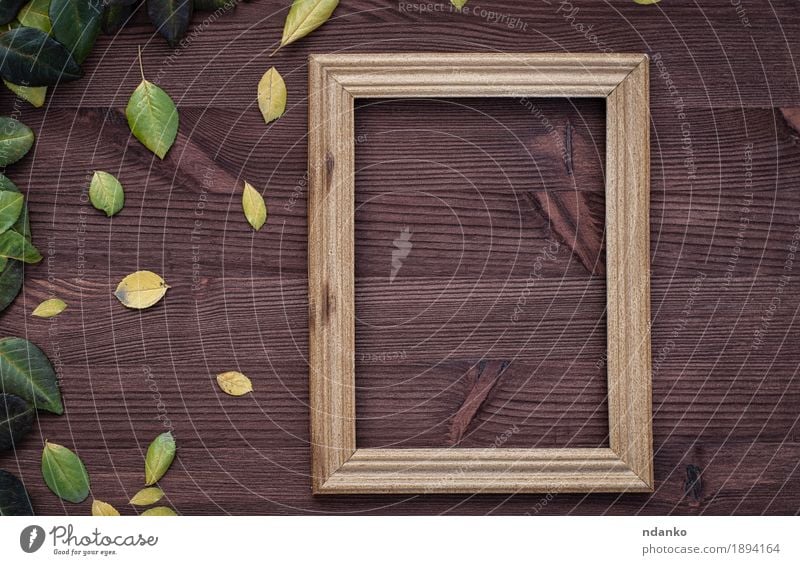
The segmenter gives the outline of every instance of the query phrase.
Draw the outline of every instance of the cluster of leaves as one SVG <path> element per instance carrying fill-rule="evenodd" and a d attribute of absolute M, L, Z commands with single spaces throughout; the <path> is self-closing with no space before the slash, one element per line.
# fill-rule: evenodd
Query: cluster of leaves
<path fill-rule="evenodd" d="M 29 341 L 16 337 L 8 337 L 0 340 L 0 423 L 0 451 L 15 450 L 24 437 L 31 431 L 37 410 L 43 410 L 60 415 L 63 414 L 63 406 L 56 374 L 50 361 L 41 349 Z M 29 498 L 21 482 L 8 472 L 0 470 L 0 515 L 32 515 L 33 511 Z M 44 452 L 48 452 L 47 444 Z"/>
<path fill-rule="evenodd" d="M 139 3 L 135 0 L 91 0 L 32 0 L 26 5 L 14 0 L 0 3 L 0 20 L 7 28 L 0 36 L 0 74 L 14 92 L 38 106 L 43 104 L 47 86 L 80 77 L 80 64 L 88 56 L 102 24 L 108 30 L 130 15 Z M 31 430 L 37 408 L 62 415 L 63 407 L 55 371 L 43 351 L 27 340 L 11 336 L 0 341 L 0 451 L 14 448 Z M 32 243 L 23 195 L 7 177 L 0 176 L 0 311 L 9 305 L 22 287 L 22 263 L 42 260 Z M 168 94 L 145 78 L 142 68 L 142 80 L 129 99 L 125 112 L 132 134 L 160 159 L 164 158 L 176 139 L 179 123 L 178 111 Z M 42 475 L 49 489 L 66 502 L 80 503 L 90 495 L 90 477 L 80 457 L 67 447 L 46 440 L 42 454 Z M 163 477 L 175 458 L 176 444 L 171 432 L 159 435 L 148 447 L 145 463 L 145 487 L 130 500 L 131 505 L 149 506 L 158 502 L 165 494 L 155 484 Z M 194 7 L 219 8 L 236 2 L 169 0 L 147 0 L 148 12 L 161 33 L 173 44 L 183 35 Z M 338 0 L 294 0 L 286 19 L 279 48 L 300 39 L 324 23 L 338 4 Z M 138 271 L 123 278 L 114 294 L 123 305 L 136 309 L 148 308 L 162 299 L 169 287 L 159 275 L 149 271 Z M 33 145 L 33 131 L 12 118 L 0 118 L 0 167 L 21 159 Z M 118 179 L 106 171 L 95 171 L 88 189 L 92 205 L 111 217 L 124 207 L 124 189 Z M 285 113 L 287 95 L 286 84 L 274 66 L 264 74 L 258 86 L 258 105 L 267 124 Z M 8 472 L 0 471 L 0 515 L 34 513 L 22 482 Z M 245 181 L 242 197 L 243 212 L 252 229 L 259 230 L 267 220 L 267 207 L 261 194 Z M 218 387 L 231 396 L 241 396 L 253 391 L 251 379 L 236 370 L 217 374 Z M 54 297 L 39 304 L 32 315 L 47 318 L 60 314 L 68 305 Z M 113 506 L 101 500 L 93 500 L 92 515 L 120 515 Z M 173 509 L 164 506 L 149 508 L 141 515 L 176 515 Z"/>
<path fill-rule="evenodd" d="M 24 197 L 18 187 L 6 175 L 0 174 L 0 311 L 5 310 L 18 294 L 22 286 L 24 268 L 22 263 L 37 263 L 43 258 L 32 242 L 27 207 Z M 34 135 L 32 130 L 14 118 L 0 117 L 0 167 L 4 167 L 21 159 L 33 145 Z"/>

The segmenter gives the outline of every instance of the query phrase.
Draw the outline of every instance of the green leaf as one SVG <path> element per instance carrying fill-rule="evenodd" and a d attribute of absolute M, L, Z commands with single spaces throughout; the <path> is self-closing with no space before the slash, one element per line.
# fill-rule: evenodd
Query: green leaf
<path fill-rule="evenodd" d="M 21 9 L 17 17 L 21 25 L 38 29 L 50 35 L 52 29 L 51 22 L 49 15 L 49 10 L 50 0 L 32 0 Z"/>
<path fill-rule="evenodd" d="M 257 95 L 259 108 L 266 123 L 275 120 L 284 114 L 286 108 L 287 92 L 284 80 L 278 71 L 273 66 L 264 74 L 259 82 Z"/>
<path fill-rule="evenodd" d="M 52 25 L 52 32 L 55 38 L 67 48 L 77 63 L 82 63 L 90 53 L 99 34 L 102 15 L 104 6 L 102 0 L 50 0 L 49 14 Z"/>
<path fill-rule="evenodd" d="M 90 184 L 89 193 L 90 200 L 93 206 L 97 209 L 103 211 L 110 217 L 117 213 L 123 208 L 124 202 L 124 193 L 123 188 L 118 179 L 109 173 L 102 171 L 96 171 L 94 174 Z"/>
<path fill-rule="evenodd" d="M 145 465 L 145 485 L 148 486 L 152 485 L 162 478 L 172 463 L 174 459 L 176 451 L 176 444 L 171 432 L 166 432 L 159 435 L 150 445 L 147 451 Z"/>
<path fill-rule="evenodd" d="M 19 160 L 26 155 L 33 145 L 34 139 L 33 131 L 27 126 L 15 118 L 2 116 L 0 119 L 0 167 L 11 164 Z"/>
<path fill-rule="evenodd" d="M 28 27 L 18 27 L 0 34 L 0 77 L 15 84 L 34 87 L 55 85 L 60 81 L 76 80 L 82 76 L 82 71 L 66 49 L 59 43 L 40 30 Z"/>
<path fill-rule="evenodd" d="M 83 463 L 75 453 L 66 447 L 46 441 L 42 456 L 42 472 L 45 482 L 52 492 L 64 500 L 73 503 L 80 503 L 88 497 L 90 487 L 88 474 Z"/>
<path fill-rule="evenodd" d="M 154 507 L 142 512 L 141 516 L 177 516 L 177 513 L 173 509 L 166 507 Z"/>
<path fill-rule="evenodd" d="M 193 11 L 193 0 L 147 0 L 147 11 L 151 21 L 158 31 L 168 42 L 171 47 L 176 47 L 184 35 L 187 29 L 191 19 Z"/>
<path fill-rule="evenodd" d="M 159 275 L 150 271 L 145 270 L 132 273 L 123 278 L 117 287 L 114 294 L 121 303 L 127 307 L 134 309 L 145 309 L 150 307 L 157 303 L 166 293 L 169 287 Z"/>
<path fill-rule="evenodd" d="M 17 221 L 24 207 L 24 198 L 22 194 L 18 192 L 8 191 L 0 191 L 0 232 L 3 232 L 12 227 Z"/>
<path fill-rule="evenodd" d="M 35 412 L 34 408 L 23 399 L 14 395 L 6 394 L 0 394 L 0 453 L 13 447 L 18 447 L 20 441 L 29 433 L 32 428 L 34 420 Z"/>
<path fill-rule="evenodd" d="M 247 220 L 253 228 L 257 231 L 263 226 L 267 218 L 267 209 L 263 197 L 247 182 L 245 182 L 242 200 L 243 211 Z"/>
<path fill-rule="evenodd" d="M 450 0 L 452 5 L 456 7 L 459 11 L 466 4 L 468 0 Z"/>
<path fill-rule="evenodd" d="M 14 337 L 0 338 L 0 392 L 16 395 L 28 401 L 37 409 L 42 409 L 59 415 L 63 413 L 63 407 L 56 374 L 49 360 L 43 352 L 32 343 L 22 338 Z"/>
<path fill-rule="evenodd" d="M 14 84 L 6 80 L 3 80 L 5 86 L 20 98 L 28 102 L 34 107 L 38 108 L 43 106 L 46 98 L 47 87 L 28 87 Z"/>
<path fill-rule="evenodd" d="M 38 263 L 43 258 L 31 241 L 14 229 L 10 229 L 0 234 L 0 257 L 5 257 L 18 260 L 27 263 Z"/>
<path fill-rule="evenodd" d="M 120 513 L 111 505 L 105 502 L 98 500 L 93 500 L 91 512 L 92 512 L 92 516 L 120 516 Z"/>
<path fill-rule="evenodd" d="M 23 263 L 17 260 L 1 258 L 7 262 L 0 273 L 0 312 L 6 309 L 13 301 L 19 293 L 22 287 L 24 274 Z"/>
<path fill-rule="evenodd" d="M 288 45 L 301 38 L 304 37 L 327 21 L 337 6 L 339 0 L 294 0 L 285 21 L 282 39 L 279 48 Z"/>
<path fill-rule="evenodd" d="M 164 492 L 159 487 L 147 487 L 136 493 L 130 501 L 130 505 L 147 506 L 154 504 L 163 498 Z"/>
<path fill-rule="evenodd" d="M 149 81 L 143 79 L 131 96 L 126 109 L 127 121 L 134 136 L 161 159 L 165 157 L 176 137 L 179 123 L 178 111 L 172 100 L 165 91 Z"/>
<path fill-rule="evenodd" d="M 16 223 L 12 227 L 13 230 L 23 235 L 26 239 L 30 240 L 31 236 L 29 222 L 27 206 L 24 206 L 22 211 Z M 20 192 L 19 188 L 7 177 L 0 173 L 0 191 L 5 191 Z"/>
<path fill-rule="evenodd" d="M 34 512 L 28 494 L 20 480 L 12 474 L 4 470 L 0 470 L 0 516 L 33 516 Z"/>
<path fill-rule="evenodd" d="M 25 2 L 25 0 L 2 0 L 0 3 L 0 25 L 6 24 L 12 21 L 16 16 Z"/>
<path fill-rule="evenodd" d="M 57 298 L 53 298 L 44 301 L 37 306 L 32 312 L 32 316 L 43 318 L 51 318 L 56 316 L 62 312 L 67 308 L 67 304 L 63 301 Z"/>
<path fill-rule="evenodd" d="M 115 4 L 112 3 L 107 6 L 104 12 L 101 24 L 102 32 L 108 35 L 116 35 L 128 22 L 135 10 L 135 5 Z"/>

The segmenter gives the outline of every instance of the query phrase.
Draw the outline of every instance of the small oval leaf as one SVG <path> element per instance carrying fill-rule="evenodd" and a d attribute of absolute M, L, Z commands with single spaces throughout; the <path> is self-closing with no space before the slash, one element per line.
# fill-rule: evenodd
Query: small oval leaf
<path fill-rule="evenodd" d="M 164 492 L 159 487 L 147 487 L 136 493 L 130 501 L 130 505 L 147 506 L 154 504 L 163 498 Z"/>
<path fill-rule="evenodd" d="M 145 485 L 148 486 L 152 485 L 162 478 L 172 463 L 174 459 L 176 451 L 176 444 L 171 432 L 166 432 L 159 435 L 150 445 L 147 451 L 145 465 Z"/>
<path fill-rule="evenodd" d="M 142 512 L 141 516 L 176 516 L 178 515 L 173 509 L 166 507 L 155 507 Z"/>
<path fill-rule="evenodd" d="M 114 294 L 122 304 L 130 308 L 137 309 L 144 309 L 152 306 L 158 302 L 165 294 L 169 287 L 160 276 L 150 271 L 143 270 L 135 272 L 123 278 L 117 287 Z"/>
<path fill-rule="evenodd" d="M 294 0 L 285 21 L 280 47 L 286 46 L 307 35 L 327 21 L 337 6 L 339 0 Z"/>
<path fill-rule="evenodd" d="M 0 118 L 0 167 L 14 163 L 26 155 L 33 145 L 34 139 L 34 135 L 31 129 L 17 119 L 5 116 Z"/>
<path fill-rule="evenodd" d="M 35 412 L 34 408 L 23 399 L 17 396 L 9 394 L 0 394 L 0 452 L 13 448 L 18 447 L 20 441 L 29 433 L 32 428 L 34 420 Z"/>
<path fill-rule="evenodd" d="M 111 505 L 105 502 L 98 500 L 94 500 L 92 504 L 92 516 L 120 516 L 120 513 Z"/>
<path fill-rule="evenodd" d="M 266 123 L 275 120 L 284 114 L 286 108 L 287 96 L 287 92 L 284 80 L 275 67 L 272 67 L 263 75 L 258 85 L 258 96 L 257 94 L 259 108 Z"/>
<path fill-rule="evenodd" d="M 58 414 L 64 413 L 56 374 L 50 362 L 44 353 L 32 343 L 24 339 L 16 337 L 0 338 L 0 380 L 5 393 L 19 396 L 32 404 L 35 409 L 41 409 Z"/>
<path fill-rule="evenodd" d="M 116 214 L 123 208 L 124 202 L 124 191 L 122 186 L 118 179 L 109 173 L 102 171 L 96 171 L 94 174 L 90 184 L 89 193 L 90 201 L 95 208 L 104 212 L 110 217 Z"/>
<path fill-rule="evenodd" d="M 60 81 L 69 81 L 81 78 L 82 74 L 81 68 L 62 45 L 40 30 L 25 26 L 15 28 L 0 34 L 0 77 L 13 83 L 34 87 L 55 85 Z"/>
<path fill-rule="evenodd" d="M 0 191 L 0 232 L 4 232 L 16 223 L 24 207 L 24 198 L 22 194 L 18 192 L 8 191 Z"/>
<path fill-rule="evenodd" d="M 260 193 L 253 188 L 248 182 L 245 182 L 242 200 L 243 211 L 247 220 L 252 227 L 257 231 L 263 226 L 267 218 L 267 209 L 263 198 Z"/>
<path fill-rule="evenodd" d="M 0 516 L 33 516 L 34 512 L 28 494 L 20 480 L 12 474 L 4 470 L 0 470 Z"/>
<path fill-rule="evenodd" d="M 147 0 L 147 10 L 149 18 L 158 31 L 168 42 L 171 47 L 177 46 L 186 31 L 191 20 L 193 9 L 193 0 Z"/>
<path fill-rule="evenodd" d="M 152 83 L 143 79 L 131 96 L 126 108 L 126 116 L 131 131 L 138 140 L 161 159 L 165 157 L 175 140 L 179 124 L 179 118 L 178 111 L 174 103 L 164 90 Z"/>
<path fill-rule="evenodd" d="M 46 441 L 42 456 L 42 472 L 45 482 L 52 492 L 64 500 L 73 503 L 80 503 L 88 497 L 89 491 L 89 477 L 83 463 L 75 453 L 66 447 Z"/>
<path fill-rule="evenodd" d="M 104 4 L 102 0 L 49 0 L 49 14 L 52 25 L 52 32 L 55 38 L 68 49 L 76 62 L 80 64 L 85 60 L 90 53 L 100 30 L 100 25 Z"/>
<path fill-rule="evenodd" d="M 31 315 L 36 317 L 45 318 L 51 318 L 56 316 L 62 312 L 67 308 L 67 304 L 63 301 L 57 298 L 53 298 L 44 301 L 35 308 Z"/>
<path fill-rule="evenodd" d="M 452 5 L 458 9 L 459 11 L 466 4 L 468 0 L 450 0 Z"/>
<path fill-rule="evenodd" d="M 216 379 L 221 389 L 226 393 L 232 396 L 241 396 L 253 391 L 252 383 L 248 377 L 237 371 L 229 371 L 217 375 Z"/>

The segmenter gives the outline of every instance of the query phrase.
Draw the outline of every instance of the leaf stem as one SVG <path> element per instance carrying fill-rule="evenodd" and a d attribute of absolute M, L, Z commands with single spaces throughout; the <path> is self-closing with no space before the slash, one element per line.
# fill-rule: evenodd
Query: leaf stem
<path fill-rule="evenodd" d="M 142 80 L 145 81 L 145 77 L 143 69 L 142 56 L 142 52 L 141 47 L 142 46 L 138 45 L 138 59 Z"/>

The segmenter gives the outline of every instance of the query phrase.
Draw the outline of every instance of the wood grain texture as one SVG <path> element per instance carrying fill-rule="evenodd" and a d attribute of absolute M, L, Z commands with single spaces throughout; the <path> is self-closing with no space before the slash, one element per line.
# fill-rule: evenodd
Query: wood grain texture
<path fill-rule="evenodd" d="M 287 3 L 282 0 L 254 0 L 211 22 L 196 15 L 189 47 L 170 50 L 142 13 L 117 37 L 101 36 L 86 63 L 84 79 L 53 88 L 42 110 L 0 93 L 0 115 L 17 115 L 37 136 L 33 152 L 4 171 L 28 195 L 35 241 L 47 260 L 26 268 L 26 285 L 16 302 L 0 316 L 0 335 L 24 335 L 42 347 L 57 365 L 66 406 L 64 417 L 43 414 L 16 453 L 0 453 L 0 466 L 23 478 L 39 514 L 90 515 L 90 503 L 67 505 L 52 494 L 41 479 L 40 454 L 45 437 L 76 449 L 87 464 L 95 494 L 131 515 L 127 502 L 142 484 L 143 450 L 169 423 L 178 439 L 178 459 L 162 482 L 171 503 L 183 514 L 590 514 L 616 515 L 797 514 L 800 508 L 800 379 L 796 346 L 800 300 L 796 263 L 776 309 L 771 309 L 800 215 L 800 147 L 797 134 L 779 110 L 800 107 L 796 62 L 800 49 L 800 21 L 795 0 L 773 0 L 767 9 L 744 2 L 750 26 L 743 25 L 729 0 L 673 1 L 642 7 L 633 2 L 583 3 L 572 21 L 557 3 L 496 0 L 484 7 L 524 21 L 524 30 L 453 12 L 418 13 L 378 0 L 342 1 L 332 21 L 267 60 L 279 41 Z M 308 400 L 307 59 L 312 52 L 597 52 L 601 49 L 659 55 L 664 68 L 651 61 L 651 229 L 654 473 L 653 494 L 381 495 L 312 497 Z M 392 101 L 356 110 L 356 195 L 357 315 L 370 325 L 357 332 L 358 443 L 372 447 L 445 447 L 451 418 L 469 390 L 462 378 L 479 359 L 515 359 L 480 408 L 460 445 L 483 449 L 516 424 L 505 446 L 551 448 L 608 446 L 604 365 L 604 279 L 590 276 L 567 243 L 543 269 L 518 324 L 507 323 L 538 256 L 554 237 L 548 218 L 534 211 L 524 193 L 585 191 L 591 217 L 603 217 L 604 101 L 539 100 L 559 135 L 551 135 L 514 99 L 470 99 L 465 110 L 445 100 Z M 123 108 L 140 79 L 136 46 L 142 46 L 145 72 L 177 102 L 187 147 L 159 162 L 129 135 Z M 138 267 L 158 270 L 172 287 L 162 303 L 143 313 L 125 312 L 111 295 L 118 280 Z M 126 208 L 110 222 L 80 199 L 94 168 L 118 174 L 126 189 Z M 265 127 L 255 97 L 257 81 L 271 64 L 280 69 L 290 91 L 286 115 Z M 240 212 L 241 179 L 265 190 L 271 218 L 256 236 Z M 238 368 L 253 378 L 255 390 L 248 399 L 222 398 L 213 381 L 215 373 Z M 392 241 L 409 224 L 415 247 L 390 286 Z M 30 318 L 32 307 L 55 294 L 70 302 L 70 310 L 50 322 Z M 559 154 L 568 122 L 574 127 L 571 178 Z M 373 322 L 409 315 L 425 314 L 417 324 L 376 329 Z M 697 498 L 685 489 L 688 465 L 701 469 L 703 485 Z M 572 23 L 593 26 L 599 45 L 576 30 Z M 424 189 L 442 197 L 442 203 L 414 196 Z M 389 186 L 407 192 L 373 199 Z M 405 359 L 390 358 L 405 347 Z"/>
<path fill-rule="evenodd" d="M 608 124 L 607 151 L 606 200 L 608 328 L 607 334 L 610 446 L 645 484 L 653 487 L 652 444 L 652 389 L 650 335 L 650 281 L 649 206 L 650 190 L 649 87 L 649 61 L 645 56 L 607 98 L 607 120 Z"/>

